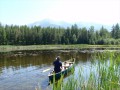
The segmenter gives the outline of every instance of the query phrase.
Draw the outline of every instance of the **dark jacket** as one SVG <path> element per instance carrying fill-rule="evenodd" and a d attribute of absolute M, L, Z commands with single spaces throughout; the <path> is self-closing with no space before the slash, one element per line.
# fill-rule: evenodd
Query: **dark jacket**
<path fill-rule="evenodd" d="M 59 68 L 63 66 L 62 65 L 61 61 L 57 60 L 56 60 L 53 62 L 54 68 L 55 73 L 57 73 L 61 71 L 61 68 Z"/>

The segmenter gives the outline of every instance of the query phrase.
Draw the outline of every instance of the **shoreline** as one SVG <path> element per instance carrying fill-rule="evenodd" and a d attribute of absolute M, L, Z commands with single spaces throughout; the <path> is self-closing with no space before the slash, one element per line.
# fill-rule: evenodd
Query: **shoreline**
<path fill-rule="evenodd" d="M 19 51 L 26 51 L 37 50 L 41 51 L 48 50 L 79 50 L 77 51 L 82 50 L 93 50 L 91 51 L 96 50 L 120 50 L 120 45 L 91 45 L 81 44 L 77 44 L 75 45 L 30 45 L 22 46 L 8 45 L 4 45 L 0 46 L 0 52 L 4 52 Z"/>

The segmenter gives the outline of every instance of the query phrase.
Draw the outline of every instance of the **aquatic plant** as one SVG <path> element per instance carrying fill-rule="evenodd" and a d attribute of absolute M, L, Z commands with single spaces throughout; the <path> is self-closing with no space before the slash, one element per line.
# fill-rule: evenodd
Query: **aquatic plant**
<path fill-rule="evenodd" d="M 57 83 L 57 87 L 53 82 L 53 90 L 120 90 L 120 57 L 119 53 L 111 52 L 105 52 L 101 53 L 95 54 L 95 59 L 99 60 L 99 62 L 96 62 L 92 63 L 90 70 L 90 73 L 87 78 L 89 79 L 85 79 L 85 76 L 84 76 L 82 67 L 79 68 L 79 72 L 77 78 L 74 73 L 70 76 L 66 82 L 61 80 Z M 107 57 L 107 61 L 106 59 Z"/>

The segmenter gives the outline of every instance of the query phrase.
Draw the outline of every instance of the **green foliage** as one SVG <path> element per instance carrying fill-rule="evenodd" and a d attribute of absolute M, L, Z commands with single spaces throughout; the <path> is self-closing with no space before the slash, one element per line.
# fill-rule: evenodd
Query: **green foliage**
<path fill-rule="evenodd" d="M 116 25 L 112 27 L 112 29 L 111 34 L 113 38 L 118 39 L 120 38 L 120 28 L 118 22 Z"/>
<path fill-rule="evenodd" d="M 118 90 L 120 89 L 120 62 L 119 64 L 120 60 L 120 55 L 119 55 L 120 53 L 110 52 L 102 52 L 104 53 L 99 53 L 94 55 L 94 59 L 96 60 L 97 59 L 100 61 L 98 62 L 94 61 L 91 67 L 93 68 L 90 68 L 90 72 L 87 76 L 88 79 L 86 79 L 86 77 L 83 72 L 84 72 L 81 66 L 79 69 L 79 71 L 76 77 L 75 74 L 71 75 L 66 82 L 64 81 L 63 83 L 62 81 L 58 82 L 59 85 L 54 89 L 54 83 L 53 86 L 53 90 Z"/>
<path fill-rule="evenodd" d="M 97 44 L 118 44 L 116 45 L 120 44 L 120 29 L 119 24 L 116 24 L 116 25 L 112 27 L 112 31 L 110 32 L 102 26 L 100 30 L 94 30 L 94 26 L 92 26 L 87 30 L 85 27 L 81 28 L 77 28 L 79 27 L 75 24 L 70 27 L 66 28 L 59 27 L 59 28 L 46 27 L 46 28 L 38 26 L 29 27 L 25 25 L 21 26 L 12 25 L 8 25 L 2 26 L 2 24 L 0 24 L 0 45 L 35 45 L 44 44 L 42 45 L 49 44 L 94 44 L 92 45 Z"/>

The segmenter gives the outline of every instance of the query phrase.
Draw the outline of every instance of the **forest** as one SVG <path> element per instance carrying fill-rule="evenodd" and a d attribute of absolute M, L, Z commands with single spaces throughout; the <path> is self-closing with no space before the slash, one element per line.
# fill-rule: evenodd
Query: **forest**
<path fill-rule="evenodd" d="M 38 45 L 55 44 L 82 44 L 99 45 L 116 45 L 120 44 L 120 27 L 118 23 L 117 24 L 112 26 L 111 29 L 112 30 L 108 30 L 102 26 L 101 27 L 99 30 L 95 30 L 93 25 L 88 30 L 86 27 L 82 27 L 80 28 L 75 24 L 70 27 L 66 28 L 58 27 L 59 28 L 53 27 L 46 27 L 36 26 L 30 27 L 26 25 L 20 25 L 22 26 L 14 25 L 2 25 L 0 22 L 0 45 Z"/>

